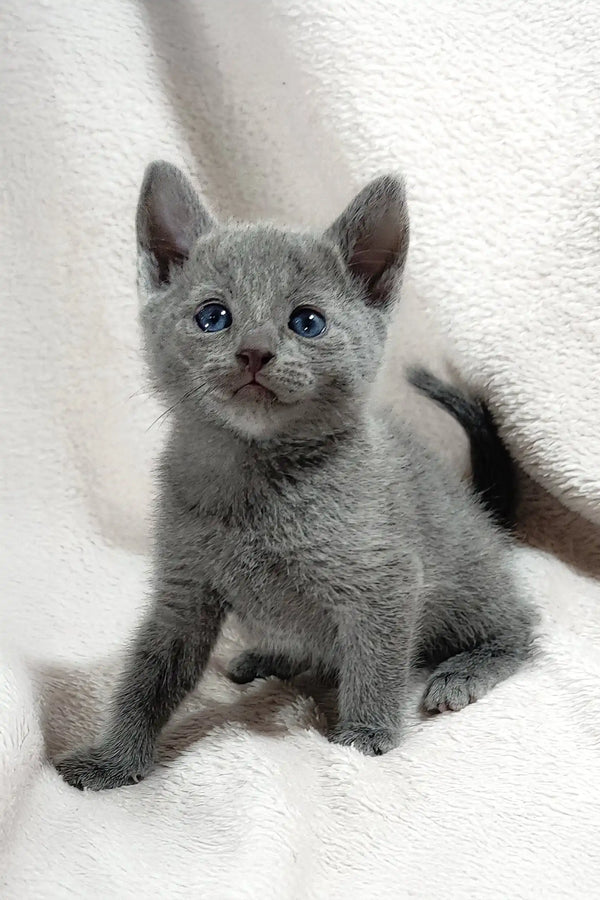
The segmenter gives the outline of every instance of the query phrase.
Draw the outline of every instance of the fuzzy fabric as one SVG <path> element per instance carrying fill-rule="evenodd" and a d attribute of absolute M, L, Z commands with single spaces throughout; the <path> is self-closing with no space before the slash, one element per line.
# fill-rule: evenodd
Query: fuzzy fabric
<path fill-rule="evenodd" d="M 2 898 L 44 897 L 379 898 L 591 897 L 600 895 L 600 537 L 600 443 L 597 194 L 600 41 L 598 5 L 581 0 L 429 0 L 425 2 L 238 0 L 105 0 L 101 3 L 5 0 L 0 21 L 2 84 L 0 263 L 2 273 L 2 561 L 0 663 L 0 877 Z M 414 685 L 412 726 L 403 747 L 377 760 L 328 743 L 324 736 L 328 697 L 317 698 L 311 684 L 285 685 L 272 680 L 239 689 L 224 678 L 224 663 L 240 644 L 233 629 L 224 637 L 206 678 L 168 725 L 157 770 L 141 785 L 101 794 L 79 793 L 60 781 L 48 758 L 93 737 L 114 682 L 120 654 L 145 602 L 152 466 L 165 431 L 159 408 L 145 392 L 136 321 L 134 211 L 144 165 L 155 156 L 167 158 L 194 172 L 214 207 L 224 214 L 318 226 L 327 224 L 369 176 L 393 167 L 407 172 L 413 229 L 409 276 L 378 389 L 462 467 L 465 451 L 458 428 L 402 386 L 402 365 L 417 357 L 486 391 L 515 457 L 531 478 L 523 532 L 530 542 L 514 551 L 515 570 L 543 610 L 540 660 L 461 713 L 424 720 L 416 713 L 420 684 Z"/>

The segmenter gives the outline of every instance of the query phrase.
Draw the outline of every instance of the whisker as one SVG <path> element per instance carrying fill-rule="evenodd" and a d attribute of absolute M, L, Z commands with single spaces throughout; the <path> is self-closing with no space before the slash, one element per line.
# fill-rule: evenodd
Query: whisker
<path fill-rule="evenodd" d="M 141 395 L 148 396 L 152 396 L 155 392 L 151 387 L 147 386 L 143 386 L 138 389 L 128 396 L 125 400 L 129 401 L 136 397 Z"/>
<path fill-rule="evenodd" d="M 207 392 L 208 388 L 204 382 L 193 387 L 185 393 L 170 407 L 164 411 L 150 424 L 146 430 L 147 432 L 158 423 L 163 420 L 187 399 L 193 395 L 197 394 L 203 387 Z"/>

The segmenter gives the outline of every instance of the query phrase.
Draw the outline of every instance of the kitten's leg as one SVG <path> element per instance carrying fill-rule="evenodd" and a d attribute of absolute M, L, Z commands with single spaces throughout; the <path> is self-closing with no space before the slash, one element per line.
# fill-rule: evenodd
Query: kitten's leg
<path fill-rule="evenodd" d="M 65 755 L 56 764 L 58 771 L 69 784 L 82 789 L 100 790 L 138 782 L 152 767 L 155 745 L 159 732 L 173 711 L 197 682 L 207 663 L 224 615 L 224 606 L 217 596 L 207 591 L 200 600 L 196 596 L 197 584 L 165 585 L 160 594 L 170 600 L 159 601 L 139 631 L 127 665 L 116 692 L 108 727 L 103 737 L 96 746 Z"/>
<path fill-rule="evenodd" d="M 398 745 L 401 735 L 403 714 L 406 701 L 410 654 L 410 628 L 397 621 L 378 620 L 374 610 L 370 610 L 373 614 L 369 621 L 362 618 L 349 628 L 340 629 L 340 647 L 342 654 L 339 670 L 338 696 L 339 714 L 338 724 L 330 738 L 334 742 L 355 747 L 367 755 L 381 755 Z"/>
<path fill-rule="evenodd" d="M 243 652 L 232 660 L 227 673 L 229 678 L 237 684 L 245 684 L 259 678 L 274 676 L 282 680 L 289 680 L 306 670 L 310 664 L 309 660 L 296 661 L 280 654 L 272 654 L 263 652 L 259 649 L 251 649 Z"/>
<path fill-rule="evenodd" d="M 493 641 L 481 645 L 472 650 L 460 653 L 446 660 L 435 669 L 428 682 L 422 701 L 423 708 L 429 712 L 452 710 L 457 711 L 477 700 L 498 683 L 513 674 L 531 654 L 531 644 L 515 645 L 506 645 L 499 641 Z"/>

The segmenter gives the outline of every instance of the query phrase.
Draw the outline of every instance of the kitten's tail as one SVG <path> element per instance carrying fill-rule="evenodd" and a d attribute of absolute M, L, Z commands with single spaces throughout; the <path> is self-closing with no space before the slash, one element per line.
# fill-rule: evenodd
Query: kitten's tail
<path fill-rule="evenodd" d="M 439 379 L 424 368 L 411 368 L 407 374 L 409 382 L 421 392 L 444 408 L 460 423 L 467 433 L 470 443 L 473 484 L 476 491 L 498 524 L 510 530 L 515 526 L 517 497 L 516 474 L 514 464 L 498 433 L 494 420 L 486 404 L 479 398 L 468 398 L 457 389 Z"/>

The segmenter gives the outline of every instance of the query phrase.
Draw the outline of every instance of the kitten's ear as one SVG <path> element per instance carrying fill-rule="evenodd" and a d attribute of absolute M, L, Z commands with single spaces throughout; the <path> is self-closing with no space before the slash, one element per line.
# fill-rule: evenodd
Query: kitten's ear
<path fill-rule="evenodd" d="M 178 267 L 186 261 L 195 242 L 199 236 L 214 224 L 213 218 L 188 180 L 178 168 L 166 162 L 156 160 L 146 169 L 139 197 L 136 220 L 138 251 L 149 265 L 147 271 L 156 286 L 169 284 Z"/>
<path fill-rule="evenodd" d="M 338 246 L 352 274 L 364 283 L 367 293 L 368 303 L 384 308 L 393 301 L 393 290 L 403 270 L 409 245 L 409 221 L 404 184 L 401 179 L 392 175 L 386 175 L 375 179 L 363 188 L 341 215 L 326 232 L 326 236 Z"/>

